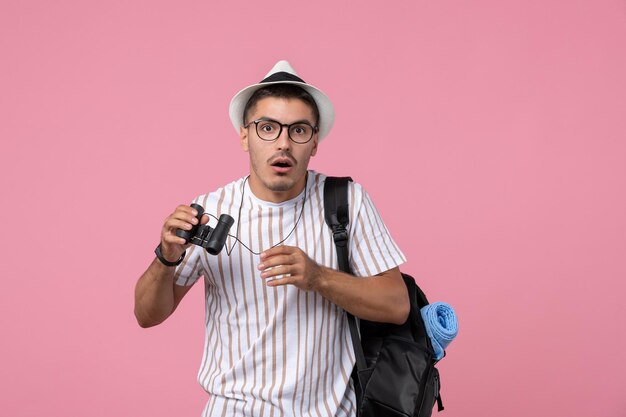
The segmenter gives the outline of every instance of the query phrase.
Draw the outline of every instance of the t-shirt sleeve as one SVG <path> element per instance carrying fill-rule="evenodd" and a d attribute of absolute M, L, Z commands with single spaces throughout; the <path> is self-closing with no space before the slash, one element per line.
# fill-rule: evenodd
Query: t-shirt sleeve
<path fill-rule="evenodd" d="M 176 267 L 174 278 L 175 284 L 181 286 L 191 286 L 197 281 L 199 277 L 203 275 L 202 261 L 201 259 L 203 248 L 192 244 L 187 250 L 186 256 L 181 264 Z"/>
<path fill-rule="evenodd" d="M 372 201 L 364 189 L 358 184 L 351 184 L 349 197 L 351 210 L 350 217 L 350 265 L 355 276 L 372 276 L 393 269 L 406 261 L 405 257 L 393 240 L 390 234 Z"/>

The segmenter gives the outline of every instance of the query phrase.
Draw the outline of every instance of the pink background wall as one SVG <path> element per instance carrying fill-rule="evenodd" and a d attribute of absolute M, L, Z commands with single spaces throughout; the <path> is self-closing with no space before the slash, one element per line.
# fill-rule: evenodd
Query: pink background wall
<path fill-rule="evenodd" d="M 349 174 L 366 186 L 410 261 L 403 269 L 415 275 L 433 300 L 445 300 L 456 306 L 462 333 L 441 365 L 446 416 L 626 416 L 626 373 L 623 301 L 626 288 L 626 1 L 404 1 L 398 2 L 324 1 L 301 3 L 290 1 L 1 1 L 0 6 L 0 151 L 2 288 L 0 292 L 0 414 L 7 416 L 198 416 L 207 398 L 195 380 L 202 348 L 202 288 L 195 287 L 169 322 L 147 331 L 137 327 L 132 311 L 134 283 L 152 258 L 162 221 L 175 206 L 246 173 L 248 156 L 241 152 L 227 115 L 228 100 L 242 87 L 261 78 L 277 59 L 289 59 L 303 78 L 324 89 L 336 104 L 337 124 L 312 161 L 312 168 L 332 174 Z"/>

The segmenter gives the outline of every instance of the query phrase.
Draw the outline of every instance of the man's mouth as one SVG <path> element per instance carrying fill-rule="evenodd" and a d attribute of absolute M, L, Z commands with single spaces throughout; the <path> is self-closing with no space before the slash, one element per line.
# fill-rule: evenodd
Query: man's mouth
<path fill-rule="evenodd" d="M 280 173 L 285 173 L 289 172 L 291 168 L 295 165 L 295 161 L 287 157 L 283 157 L 281 156 L 270 160 L 270 164 L 275 172 Z"/>

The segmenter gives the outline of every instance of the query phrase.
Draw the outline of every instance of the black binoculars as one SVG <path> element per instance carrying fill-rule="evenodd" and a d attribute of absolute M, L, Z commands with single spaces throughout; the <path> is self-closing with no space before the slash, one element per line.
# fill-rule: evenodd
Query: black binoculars
<path fill-rule="evenodd" d="M 198 224 L 188 231 L 180 229 L 176 229 L 175 235 L 184 239 L 187 243 L 191 243 L 205 248 L 208 253 L 212 255 L 216 255 L 220 253 L 223 248 L 230 229 L 234 222 L 233 218 L 227 214 L 222 214 L 219 218 L 217 225 L 213 229 L 207 225 L 201 225 L 200 221 L 204 213 L 204 208 L 197 204 L 190 204 L 197 212 Z"/>

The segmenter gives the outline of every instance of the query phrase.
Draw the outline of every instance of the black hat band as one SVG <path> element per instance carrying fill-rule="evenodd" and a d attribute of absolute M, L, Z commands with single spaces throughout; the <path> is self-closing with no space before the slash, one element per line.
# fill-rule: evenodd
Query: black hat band
<path fill-rule="evenodd" d="M 295 75 L 292 74 L 287 72 L 277 72 L 267 77 L 261 81 L 259 82 L 261 83 L 265 83 L 285 81 L 291 81 L 298 82 L 306 84 L 305 81 Z"/>

